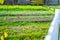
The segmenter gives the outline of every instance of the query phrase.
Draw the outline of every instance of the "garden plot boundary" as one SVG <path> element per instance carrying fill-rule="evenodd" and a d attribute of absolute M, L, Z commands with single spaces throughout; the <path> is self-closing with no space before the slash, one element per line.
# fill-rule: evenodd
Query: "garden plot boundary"
<path fill-rule="evenodd" d="M 54 14 L 0 14 L 0 18 L 6 18 L 1 21 L 7 22 L 18 21 L 52 21 L 53 17 Z"/>

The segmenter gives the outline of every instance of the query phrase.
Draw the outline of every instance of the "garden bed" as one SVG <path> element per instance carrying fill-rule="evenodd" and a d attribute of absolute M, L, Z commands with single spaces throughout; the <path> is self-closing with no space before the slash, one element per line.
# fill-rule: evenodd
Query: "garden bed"
<path fill-rule="evenodd" d="M 3 23 L 1 22 L 2 25 L 1 25 L 1 27 L 0 27 L 0 35 L 2 35 L 3 34 L 3 32 L 7 32 L 9 36 L 8 36 L 7 40 L 13 39 L 13 40 L 16 39 L 16 40 L 22 40 L 23 39 L 23 40 L 25 39 L 25 40 L 30 40 L 31 39 L 31 40 L 34 40 L 35 39 L 35 40 L 39 40 L 44 38 L 48 31 L 50 25 L 50 22 L 27 22 L 27 21 L 22 21 L 22 22 L 7 22 L 5 23 L 3 22 Z M 43 36 L 43 37 L 42 37 Z M 42 38 L 41 37 L 42 37 Z"/>

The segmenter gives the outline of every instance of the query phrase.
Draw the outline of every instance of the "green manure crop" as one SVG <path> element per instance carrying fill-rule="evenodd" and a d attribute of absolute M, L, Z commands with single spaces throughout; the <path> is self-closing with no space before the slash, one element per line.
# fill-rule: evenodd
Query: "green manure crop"
<path fill-rule="evenodd" d="M 45 6 L 17 6 L 19 5 L 14 6 L 4 5 L 5 6 L 0 5 L 0 9 L 1 11 L 4 10 L 8 10 L 6 11 L 11 10 L 17 10 L 15 11 L 20 10 L 44 10 L 42 11 L 54 10 L 53 8 L 50 9 L 49 7 Z"/>
<path fill-rule="evenodd" d="M 41 14 L 45 14 L 42 16 L 25 16 L 27 17 L 21 16 L 1 16 L 0 19 L 0 38 L 2 36 L 3 32 L 7 32 L 8 33 L 8 37 L 4 40 L 43 40 L 44 38 L 47 34 L 48 30 L 50 26 L 50 22 L 51 24 L 50 20 L 49 22 L 42 22 L 40 21 L 36 22 L 38 21 L 33 22 L 23 21 L 18 21 L 14 20 L 16 21 L 13 20 L 12 22 L 9 22 L 9 20 L 16 18 L 19 18 L 17 19 L 21 18 L 25 19 L 23 18 L 33 18 L 31 19 L 36 18 L 49 18 L 54 16 L 54 11 L 55 9 L 47 7 L 48 6 L 19 6 L 15 5 L 17 6 L 3 5 L 5 6 L 0 5 L 0 15 L 7 14 L 9 15 L 14 14 L 39 14 L 37 15 Z M 49 13 L 49 17 L 48 15 Z M 8 20 L 8 23 L 7 21 Z"/>
<path fill-rule="evenodd" d="M 32 22 L 22 21 L 20 22 L 7 22 L 3 23 L 5 22 L 1 22 L 2 25 L 0 27 L 0 34 L 1 36 L 3 32 L 7 32 L 9 36 L 7 36 L 9 37 L 4 40 L 37 40 L 44 39 L 44 38 L 47 34 L 49 26 L 50 26 L 50 22 Z"/>

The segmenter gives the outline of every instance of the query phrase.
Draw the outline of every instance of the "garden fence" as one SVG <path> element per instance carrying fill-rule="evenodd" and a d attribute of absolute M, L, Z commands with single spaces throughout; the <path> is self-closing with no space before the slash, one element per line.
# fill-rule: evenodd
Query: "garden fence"
<path fill-rule="evenodd" d="M 44 40 L 58 40 L 58 35 L 59 31 L 60 19 L 60 9 L 57 9 L 55 12 L 55 16 L 53 20 L 49 29 L 48 34 L 45 38 Z M 59 40 L 60 40 L 60 39 L 59 38 Z"/>

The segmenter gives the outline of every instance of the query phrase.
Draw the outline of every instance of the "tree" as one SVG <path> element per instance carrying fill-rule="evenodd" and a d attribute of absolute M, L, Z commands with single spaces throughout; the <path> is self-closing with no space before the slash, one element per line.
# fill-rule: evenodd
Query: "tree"
<path fill-rule="evenodd" d="M 7 5 L 11 4 L 10 3 L 9 0 L 4 0 L 4 4 Z"/>
<path fill-rule="evenodd" d="M 33 4 L 34 6 L 34 4 L 38 5 L 43 3 L 43 0 L 31 0 L 31 4 Z"/>
<path fill-rule="evenodd" d="M 4 2 L 4 0 L 0 0 L 0 4 L 3 4 Z"/>
<path fill-rule="evenodd" d="M 41 0 L 36 0 L 37 5 L 42 4 L 44 2 Z"/>

